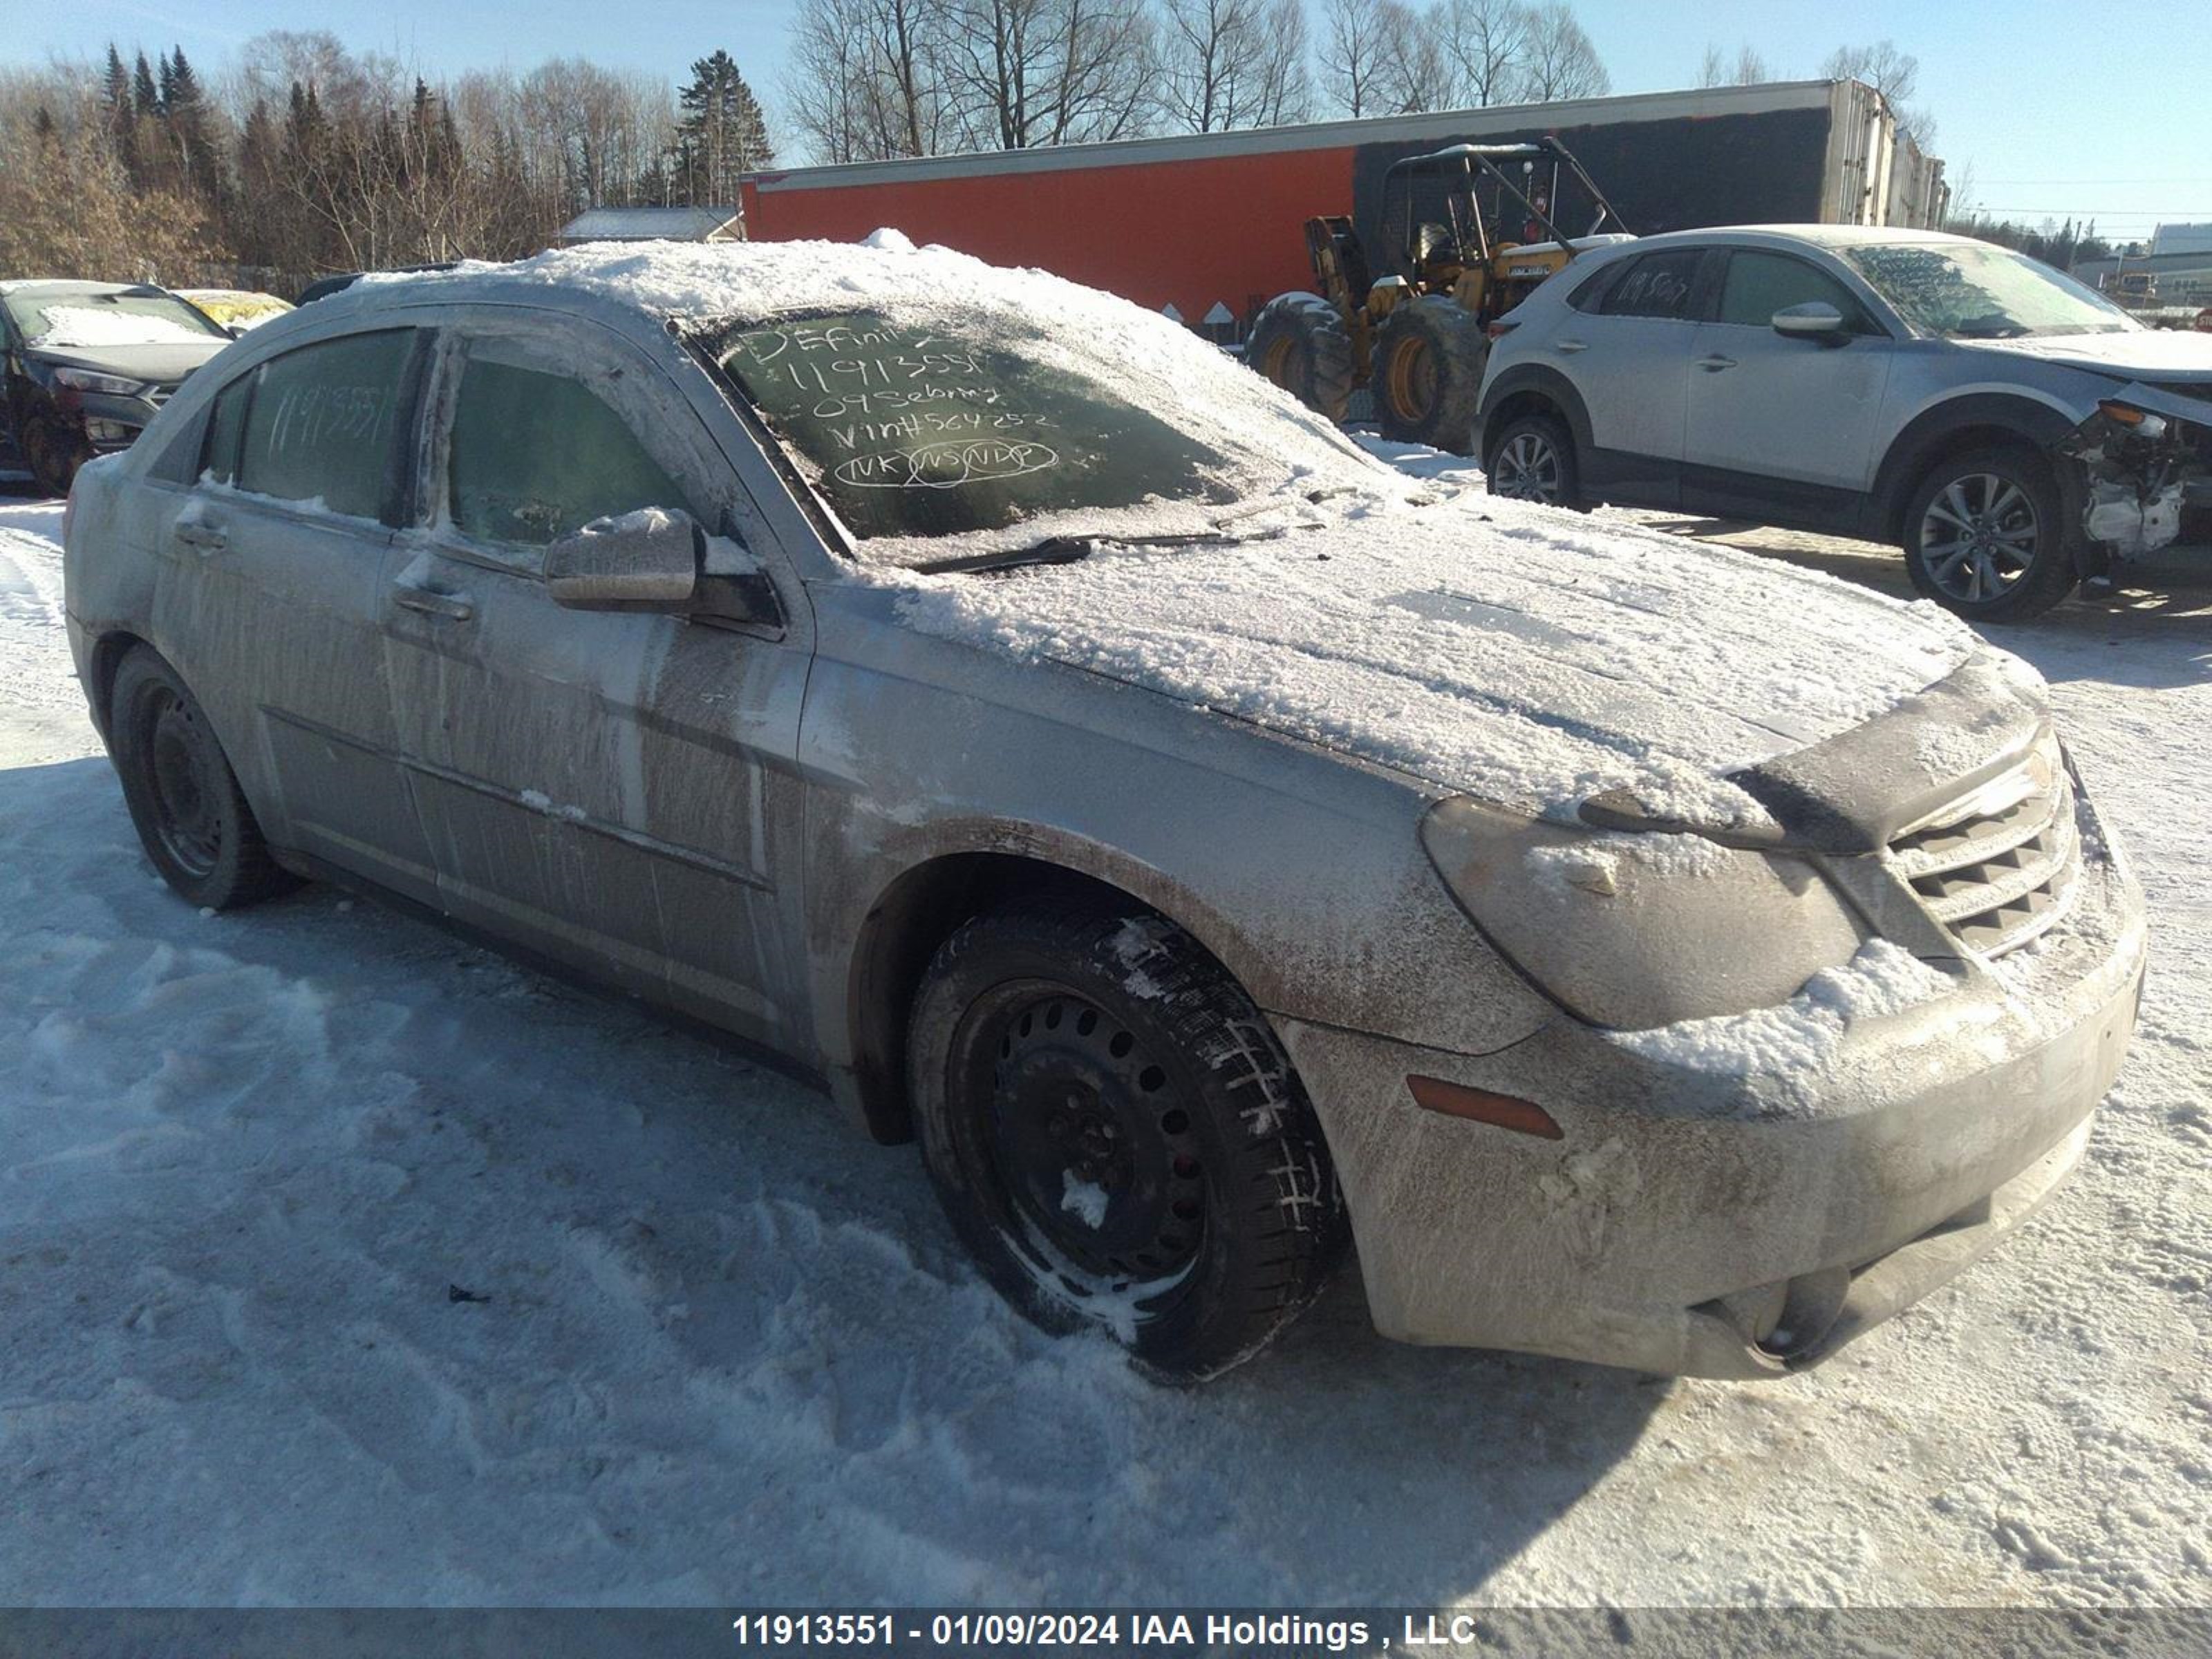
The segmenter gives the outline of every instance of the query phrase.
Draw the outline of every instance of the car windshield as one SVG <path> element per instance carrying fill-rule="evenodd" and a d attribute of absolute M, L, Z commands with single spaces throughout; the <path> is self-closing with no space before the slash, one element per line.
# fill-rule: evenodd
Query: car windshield
<path fill-rule="evenodd" d="M 1073 337 L 994 307 L 942 319 L 890 318 L 874 309 L 726 323 L 693 336 L 781 442 L 817 495 L 857 541 L 918 540 L 919 546 L 867 556 L 922 564 L 941 556 L 927 542 L 1053 520 L 1051 532 L 1146 539 L 1146 532 L 1189 530 L 1191 507 L 1233 502 L 1312 471 L 1296 463 L 1316 447 L 1321 435 L 1296 429 L 1275 408 L 1229 411 L 1276 422 L 1281 441 L 1267 453 L 1181 404 L 1139 407 L 1133 384 Z M 1334 464 L 1359 464 L 1338 450 Z"/>
<path fill-rule="evenodd" d="M 1878 244 L 1844 248 L 1845 258 L 1917 333 L 1947 338 L 2008 338 L 2123 331 L 2139 327 L 2124 312 L 2069 277 L 2024 255 L 1990 245 L 1971 244 Z"/>
<path fill-rule="evenodd" d="M 6 295 L 6 307 L 28 344 L 55 349 L 86 349 L 228 339 L 227 334 L 203 314 L 173 295 L 156 290 L 106 291 L 62 287 L 18 290 Z"/>

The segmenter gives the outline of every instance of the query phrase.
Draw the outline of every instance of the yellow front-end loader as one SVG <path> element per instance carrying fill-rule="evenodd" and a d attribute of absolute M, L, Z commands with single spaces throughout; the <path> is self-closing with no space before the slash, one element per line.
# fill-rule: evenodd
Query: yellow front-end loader
<path fill-rule="evenodd" d="M 1370 386 L 1377 424 L 1383 437 L 1467 453 L 1493 324 L 1530 291 L 1590 247 L 1625 240 L 1618 215 L 1566 147 L 1549 137 L 1519 143 L 1457 145 L 1395 162 L 1385 173 L 1378 238 L 1389 267 L 1377 277 L 1352 220 L 1342 216 L 1313 217 L 1304 228 L 1320 292 L 1281 295 L 1261 310 L 1246 344 L 1246 361 L 1253 368 L 1334 421 L 1345 421 L 1354 389 Z M 1597 216 L 1587 233 L 1571 237 L 1552 216 L 1563 179 L 1586 194 Z"/>

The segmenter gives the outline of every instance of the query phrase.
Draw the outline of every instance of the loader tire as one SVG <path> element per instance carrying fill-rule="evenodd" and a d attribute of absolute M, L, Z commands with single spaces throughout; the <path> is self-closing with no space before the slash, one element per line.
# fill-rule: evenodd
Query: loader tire
<path fill-rule="evenodd" d="M 1256 372 L 1329 420 L 1340 425 L 1346 420 L 1354 376 L 1352 336 L 1340 313 L 1327 300 L 1310 293 L 1291 293 L 1276 297 L 1261 310 L 1246 343 L 1245 361 Z"/>
<path fill-rule="evenodd" d="M 1376 331 L 1371 380 L 1380 435 L 1393 441 L 1415 443 L 1462 455 L 1473 453 L 1474 421 L 1490 343 L 1478 319 L 1449 297 L 1424 295 L 1388 313 Z"/>

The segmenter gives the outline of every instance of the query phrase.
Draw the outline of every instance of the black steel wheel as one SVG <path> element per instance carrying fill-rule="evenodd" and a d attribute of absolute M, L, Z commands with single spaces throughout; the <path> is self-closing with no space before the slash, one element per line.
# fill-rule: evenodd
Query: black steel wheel
<path fill-rule="evenodd" d="M 132 647 L 117 670 L 110 697 L 109 741 L 128 808 L 148 856 L 170 886 L 195 905 L 220 909 L 257 902 L 295 886 L 295 879 L 276 863 L 204 710 L 168 665 L 147 647 Z"/>
<path fill-rule="evenodd" d="M 1188 935 L 1146 913 L 1036 904 L 979 917 L 958 928 L 939 951 L 917 999 L 908 1035 L 909 1078 L 926 1164 L 950 1219 L 988 1277 L 1027 1317 L 1055 1332 L 1103 1327 L 1156 1376 L 1184 1382 L 1212 1376 L 1256 1352 L 1316 1294 L 1346 1232 L 1340 1200 L 1316 1121 L 1271 1030 L 1231 979 Z"/>
<path fill-rule="evenodd" d="M 2059 494 L 2049 465 L 2025 451 L 1998 447 L 1961 454 L 1931 468 L 1908 503 L 1904 520 L 1903 547 L 1911 579 L 1917 591 L 1971 621 L 2026 621 L 2049 610 L 2072 591 L 2077 579 L 2074 536 L 2063 523 Z"/>
<path fill-rule="evenodd" d="M 1505 424 L 1491 440 L 1485 472 L 1489 493 L 1502 497 L 1570 507 L 1581 507 L 1579 479 L 1573 445 L 1563 423 L 1548 415 L 1522 416 Z"/>

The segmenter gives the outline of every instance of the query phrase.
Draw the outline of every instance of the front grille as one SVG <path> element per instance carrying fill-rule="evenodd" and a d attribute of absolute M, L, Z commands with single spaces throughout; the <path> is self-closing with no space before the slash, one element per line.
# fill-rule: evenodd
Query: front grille
<path fill-rule="evenodd" d="M 2060 919 L 2072 898 L 2080 858 L 2071 781 L 2054 757 L 2040 752 L 2014 773 L 1984 786 L 1894 840 L 1888 848 L 1893 869 L 1907 882 L 1929 915 L 1962 945 L 1984 957 L 2002 955 L 2036 938 Z"/>

